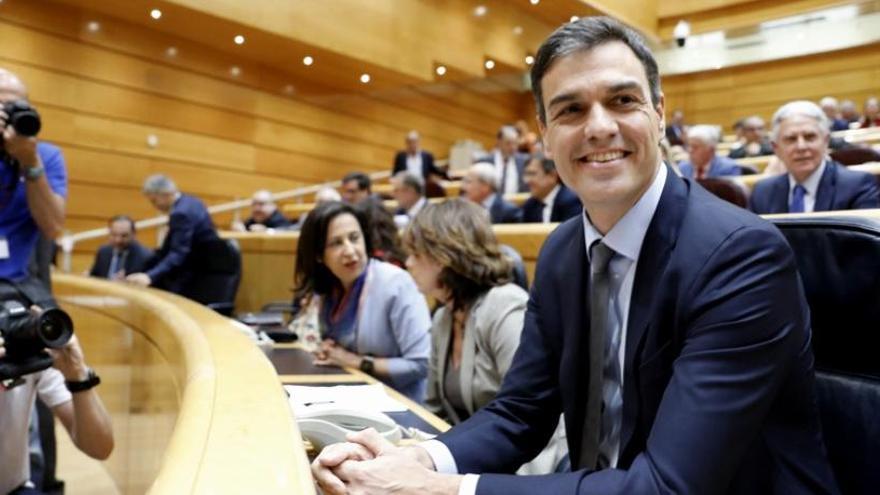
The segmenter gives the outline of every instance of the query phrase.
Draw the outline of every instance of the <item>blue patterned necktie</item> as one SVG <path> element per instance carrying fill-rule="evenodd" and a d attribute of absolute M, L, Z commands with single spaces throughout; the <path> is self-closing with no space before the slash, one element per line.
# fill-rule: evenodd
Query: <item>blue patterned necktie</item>
<path fill-rule="evenodd" d="M 789 210 L 790 213 L 801 213 L 805 212 L 805 206 L 804 201 L 806 190 L 802 185 L 796 184 L 793 189 L 792 194 Z"/>

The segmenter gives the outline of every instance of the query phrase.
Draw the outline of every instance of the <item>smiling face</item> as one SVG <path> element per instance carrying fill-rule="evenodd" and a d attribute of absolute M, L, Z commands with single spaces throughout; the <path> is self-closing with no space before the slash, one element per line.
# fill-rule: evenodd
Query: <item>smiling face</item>
<path fill-rule="evenodd" d="M 815 119 L 807 116 L 794 114 L 780 122 L 775 140 L 772 144 L 776 154 L 783 163 L 788 171 L 797 182 L 802 182 L 820 166 L 826 154 L 829 141 L 829 135 Z"/>
<path fill-rule="evenodd" d="M 350 289 L 354 282 L 363 272 L 367 264 L 366 248 L 362 230 L 356 218 L 348 213 L 342 213 L 332 219 L 328 225 L 327 235 L 322 262 L 341 283 L 346 290 Z"/>
<path fill-rule="evenodd" d="M 631 49 L 621 42 L 612 41 L 588 50 L 581 50 L 556 60 L 542 79 L 543 102 L 546 109 L 546 123 L 540 123 L 546 152 L 553 158 L 562 181 L 578 194 L 593 220 L 595 214 L 611 220 L 611 225 L 597 226 L 610 228 L 639 198 L 649 187 L 660 162 L 658 145 L 663 129 L 663 97 L 655 107 L 651 101 L 648 81 L 644 68 Z"/>

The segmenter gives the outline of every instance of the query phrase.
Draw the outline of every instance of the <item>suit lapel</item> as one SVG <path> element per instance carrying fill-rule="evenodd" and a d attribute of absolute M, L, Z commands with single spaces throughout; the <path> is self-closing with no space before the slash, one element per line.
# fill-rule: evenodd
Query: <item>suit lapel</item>
<path fill-rule="evenodd" d="M 465 324 L 462 346 L 462 356 L 460 366 L 460 387 L 463 401 L 465 408 L 471 416 L 475 412 L 472 389 L 476 354 L 477 348 L 475 334 L 476 310 L 483 300 L 479 300 L 474 305 L 470 312 L 467 320 Z"/>
<path fill-rule="evenodd" d="M 686 184 L 675 174 L 669 171 L 661 198 L 644 239 L 637 264 L 631 297 L 628 317 L 624 366 L 624 391 L 623 416 L 620 447 L 621 458 L 634 430 L 638 416 L 638 393 L 634 362 L 641 343 L 654 316 L 658 314 L 655 307 L 660 299 L 658 283 L 663 280 L 671 250 L 674 246 L 687 205 L 689 191 Z"/>
<path fill-rule="evenodd" d="M 781 174 L 775 181 L 773 185 L 774 190 L 771 196 L 773 202 L 770 213 L 789 213 L 789 183 L 788 174 Z"/>
<path fill-rule="evenodd" d="M 454 416 L 454 408 L 451 407 L 445 394 L 445 388 L 444 383 L 447 370 L 447 364 L 452 331 L 452 312 L 447 309 L 439 322 L 438 328 L 447 330 L 441 331 L 438 336 L 438 348 L 436 349 L 437 357 L 437 371 L 438 395 L 445 410 L 451 412 Z M 453 419 L 458 420 L 457 416 Z"/>
<path fill-rule="evenodd" d="M 826 166 L 819 183 L 817 190 L 813 211 L 831 211 L 834 200 L 837 171 L 835 163 L 830 160 L 826 162 Z"/>

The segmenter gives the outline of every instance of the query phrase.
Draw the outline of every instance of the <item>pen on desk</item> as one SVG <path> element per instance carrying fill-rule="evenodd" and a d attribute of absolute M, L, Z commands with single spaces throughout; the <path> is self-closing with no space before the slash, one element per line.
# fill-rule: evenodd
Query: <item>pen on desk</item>
<path fill-rule="evenodd" d="M 321 404 L 331 404 L 335 402 L 331 400 L 326 400 L 328 401 L 320 401 L 310 402 L 304 403 L 304 406 L 307 407 L 314 405 Z"/>

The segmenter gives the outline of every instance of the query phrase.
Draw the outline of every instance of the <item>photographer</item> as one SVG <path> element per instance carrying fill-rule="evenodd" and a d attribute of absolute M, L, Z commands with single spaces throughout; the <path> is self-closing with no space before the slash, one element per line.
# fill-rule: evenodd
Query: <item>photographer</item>
<path fill-rule="evenodd" d="M 0 144 L 0 278 L 15 281 L 23 281 L 27 276 L 27 265 L 38 236 L 38 230 L 48 239 L 53 239 L 61 234 L 64 220 L 67 183 L 64 161 L 59 149 L 51 144 L 37 141 L 36 137 L 20 135 L 8 121 L 12 117 L 5 111 L 11 102 L 27 102 L 26 88 L 20 78 L 0 67 L 0 126 L 2 133 Z"/>
<path fill-rule="evenodd" d="M 48 349 L 53 361 L 53 367 L 25 375 L 14 381 L 0 383 L 0 494 L 30 495 L 43 493 L 29 486 L 30 470 L 28 452 L 28 426 L 36 395 L 51 408 L 54 414 L 66 428 L 75 445 L 83 452 L 96 459 L 107 459 L 113 448 L 113 435 L 109 416 L 93 387 L 100 383 L 93 371 L 87 366 L 76 336 L 72 336 L 61 349 Z M 6 342 L 0 334 L 0 361 L 7 356 Z M 2 283 L 3 295 L 6 301 L 12 284 Z"/>

